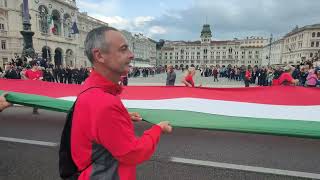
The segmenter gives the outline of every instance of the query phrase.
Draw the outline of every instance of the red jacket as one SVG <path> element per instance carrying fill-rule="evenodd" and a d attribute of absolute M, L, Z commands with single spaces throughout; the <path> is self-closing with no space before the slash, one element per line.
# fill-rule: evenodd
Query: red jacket
<path fill-rule="evenodd" d="M 91 88 L 79 96 L 74 110 L 71 134 L 71 148 L 72 158 L 80 171 L 90 165 L 86 170 L 82 172 L 79 178 L 80 180 L 99 179 L 107 180 L 107 179 L 136 180 L 136 165 L 150 159 L 155 150 L 161 134 L 161 129 L 157 124 L 148 130 L 139 138 L 135 136 L 133 123 L 129 115 L 127 110 L 122 103 L 118 95 L 121 91 L 121 86 L 113 83 L 94 71 L 92 72 L 83 85 L 83 90 L 93 87 L 99 88 Z M 90 164 L 98 157 L 91 166 Z"/>
<path fill-rule="evenodd" d="M 251 73 L 248 69 L 245 73 L 245 78 L 248 80 L 252 79 L 251 78 Z"/>

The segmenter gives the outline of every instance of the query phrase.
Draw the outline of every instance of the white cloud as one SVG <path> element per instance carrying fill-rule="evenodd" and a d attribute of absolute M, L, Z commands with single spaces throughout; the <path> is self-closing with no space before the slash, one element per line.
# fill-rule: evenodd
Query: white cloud
<path fill-rule="evenodd" d="M 139 16 L 135 18 L 134 17 L 133 24 L 137 27 L 141 27 L 145 25 L 147 23 L 155 19 L 154 17 L 150 16 Z"/>
<path fill-rule="evenodd" d="M 152 34 L 166 34 L 168 32 L 167 29 L 163 28 L 165 27 L 157 26 L 153 26 L 149 28 L 149 32 Z"/>
<path fill-rule="evenodd" d="M 112 16 L 114 14 L 118 14 L 121 8 L 120 2 L 117 0 L 112 0 L 96 2 L 93 3 L 92 0 L 78 0 L 77 3 L 78 8 L 79 6 L 80 11 L 104 15 L 108 15 Z"/>
<path fill-rule="evenodd" d="M 130 23 L 131 24 L 129 20 L 119 16 L 115 16 L 109 17 L 101 15 L 96 14 L 92 15 L 95 18 L 107 23 L 111 26 L 119 29 L 130 29 L 131 27 Z"/>

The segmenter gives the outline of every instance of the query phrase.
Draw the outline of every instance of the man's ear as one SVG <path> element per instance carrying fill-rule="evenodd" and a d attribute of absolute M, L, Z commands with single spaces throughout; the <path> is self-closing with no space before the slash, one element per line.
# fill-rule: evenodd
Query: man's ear
<path fill-rule="evenodd" d="M 103 55 L 101 53 L 100 49 L 94 48 L 96 49 L 92 49 L 93 59 L 98 62 L 101 63 L 105 62 L 104 61 Z"/>

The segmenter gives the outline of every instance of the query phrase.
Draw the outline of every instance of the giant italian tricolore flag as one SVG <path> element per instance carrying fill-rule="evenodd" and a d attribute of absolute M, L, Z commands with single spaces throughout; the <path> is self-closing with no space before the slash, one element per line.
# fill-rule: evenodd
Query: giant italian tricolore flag
<path fill-rule="evenodd" d="M 281 86 L 267 87 L 241 88 L 198 88 L 154 86 L 153 87 L 139 86 L 127 86 L 124 90 L 121 96 L 126 107 L 131 111 L 139 112 L 146 121 L 153 123 L 157 123 L 164 120 L 169 120 L 173 126 L 180 127 L 198 128 L 218 130 L 281 135 L 300 137 L 320 138 L 320 90 L 316 88 L 290 87 Z M 8 100 L 14 103 L 30 106 L 36 106 L 42 108 L 56 111 L 67 112 L 72 105 L 80 89 L 80 85 L 70 85 L 37 81 L 21 80 L 0 80 L 0 90 L 15 92 L 9 94 Z"/>

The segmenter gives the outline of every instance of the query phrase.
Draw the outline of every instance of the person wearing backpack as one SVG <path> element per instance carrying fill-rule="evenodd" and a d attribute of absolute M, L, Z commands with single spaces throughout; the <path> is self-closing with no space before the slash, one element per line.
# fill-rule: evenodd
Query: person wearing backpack
<path fill-rule="evenodd" d="M 170 133 L 172 128 L 167 121 L 161 122 L 145 131 L 141 137 L 136 137 L 134 130 L 133 120 L 142 120 L 138 113 L 129 113 L 122 103 L 120 97 L 118 96 L 121 92 L 122 88 L 119 84 L 121 74 L 128 72 L 130 61 L 135 57 L 129 49 L 127 42 L 122 34 L 116 28 L 102 26 L 94 29 L 89 32 L 85 41 L 85 51 L 88 58 L 91 62 L 93 66 L 93 70 L 82 86 L 82 89 L 75 103 L 73 113 L 69 113 L 72 123 L 70 123 L 71 135 L 71 165 L 66 164 L 61 154 L 59 156 L 60 176 L 66 179 L 93 180 L 136 180 L 136 166 L 150 159 L 156 148 L 162 133 Z M 77 175 L 68 177 L 63 172 L 73 167 L 72 162 L 76 167 L 76 171 L 73 170 L 69 171 Z M 68 140 L 64 135 L 61 139 L 61 147 L 66 147 Z M 66 125 L 62 134 L 65 135 L 68 130 Z M 67 149 L 60 149 L 60 153 L 65 153 Z"/>

